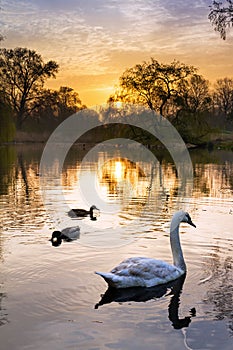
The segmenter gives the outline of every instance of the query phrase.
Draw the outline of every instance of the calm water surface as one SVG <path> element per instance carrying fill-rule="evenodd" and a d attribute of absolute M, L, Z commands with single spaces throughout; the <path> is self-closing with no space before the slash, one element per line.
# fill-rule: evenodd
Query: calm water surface
<path fill-rule="evenodd" d="M 40 162 L 43 146 L 30 145 L 0 147 L 0 328 L 1 350 L 16 349 L 48 349 L 53 350 L 74 349 L 91 350 L 120 349 L 125 350 L 180 349 L 233 349 L 233 341 L 233 161 L 232 152 L 222 151 L 190 151 L 194 172 L 194 182 L 185 184 L 180 192 L 176 168 L 166 156 L 159 154 L 157 163 L 143 162 L 133 163 L 125 159 L 117 148 L 109 161 L 107 148 L 99 149 L 97 157 L 92 161 L 81 162 L 87 152 L 78 146 L 73 147 L 66 158 L 61 179 L 63 198 L 57 192 L 57 183 L 52 179 L 44 184 L 48 197 L 45 206 L 41 194 Z M 93 271 L 108 271 L 126 257 L 135 256 L 154 257 L 172 262 L 169 241 L 169 222 L 174 211 L 183 208 L 188 210 L 197 227 L 181 226 L 181 240 L 188 271 L 185 280 L 161 289 L 131 291 L 126 295 L 108 293 L 101 299 L 107 289 L 105 282 Z M 81 229 L 80 239 L 54 248 L 49 241 L 53 229 L 79 225 Z M 98 204 L 101 212 L 97 220 L 70 218 L 67 213 L 70 208 L 78 207 L 87 208 L 92 204 Z M 92 191 L 91 183 L 94 183 L 100 202 L 94 195 L 93 203 L 89 203 Z M 59 160 L 55 159 L 52 167 L 56 168 Z M 64 203 L 68 211 L 62 212 Z"/>

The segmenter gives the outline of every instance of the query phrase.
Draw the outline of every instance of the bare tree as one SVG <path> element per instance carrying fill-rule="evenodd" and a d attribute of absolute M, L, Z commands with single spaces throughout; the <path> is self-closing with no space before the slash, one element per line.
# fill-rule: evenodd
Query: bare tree
<path fill-rule="evenodd" d="M 216 84 L 215 85 L 215 90 L 214 97 L 215 107 L 228 118 L 233 118 L 233 79 L 228 78 L 226 77 L 227 78 L 217 80 Z"/>
<path fill-rule="evenodd" d="M 174 102 L 180 107 L 184 110 L 193 113 L 203 112 L 209 109 L 210 105 L 211 99 L 209 91 L 209 82 L 202 76 L 197 74 L 193 74 L 188 80 L 183 81 L 180 87 L 180 92 L 178 98 Z"/>
<path fill-rule="evenodd" d="M 215 31 L 219 32 L 222 39 L 225 40 L 226 38 L 226 32 L 227 28 L 229 28 L 233 26 L 233 1 L 231 0 L 226 0 L 224 5 L 222 1 L 213 1 L 212 5 L 210 7 L 211 10 L 208 16 L 208 17 L 210 21 L 214 27 Z"/>

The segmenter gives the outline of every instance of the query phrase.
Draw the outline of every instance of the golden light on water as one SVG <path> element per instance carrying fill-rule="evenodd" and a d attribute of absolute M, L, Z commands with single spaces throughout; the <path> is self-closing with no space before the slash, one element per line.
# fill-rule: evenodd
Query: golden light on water
<path fill-rule="evenodd" d="M 114 173 L 117 180 L 119 180 L 123 179 L 124 173 L 124 169 L 125 167 L 122 161 L 116 161 L 115 164 L 115 169 Z"/>
<path fill-rule="evenodd" d="M 101 189 L 105 188 L 105 193 L 108 193 L 110 196 L 129 195 L 129 193 L 136 193 L 139 187 L 140 180 L 144 180 L 146 181 L 144 172 L 139 165 L 125 158 L 121 158 L 119 157 L 106 161 L 101 168 L 99 172 L 99 180 Z"/>
<path fill-rule="evenodd" d="M 140 178 L 144 177 L 145 175 L 143 171 L 138 164 L 137 164 L 133 162 L 128 159 L 118 157 L 120 158 L 115 158 L 108 161 L 104 163 L 101 170 L 101 174 L 102 180 L 104 180 L 108 179 L 112 181 L 130 180 L 130 182 L 134 182 Z"/>

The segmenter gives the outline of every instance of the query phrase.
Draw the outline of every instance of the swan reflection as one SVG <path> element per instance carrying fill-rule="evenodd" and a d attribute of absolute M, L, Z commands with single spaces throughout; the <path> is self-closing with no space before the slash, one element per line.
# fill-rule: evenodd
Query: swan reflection
<path fill-rule="evenodd" d="M 185 280 L 186 275 L 182 275 L 182 276 L 174 281 L 164 284 L 153 287 L 147 288 L 142 287 L 126 288 L 118 289 L 111 287 L 109 287 L 101 298 L 101 300 L 95 305 L 95 309 L 98 309 L 100 306 L 114 302 L 122 303 L 131 301 L 138 302 L 145 302 L 152 299 L 157 299 L 163 296 L 172 296 L 168 307 L 168 319 L 172 322 L 172 326 L 176 329 L 180 329 L 184 327 L 188 327 L 191 321 L 191 318 L 195 316 L 197 311 L 193 307 L 190 311 L 190 315 L 180 319 L 178 314 L 180 302 L 180 296 L 182 292 L 182 288 Z"/>

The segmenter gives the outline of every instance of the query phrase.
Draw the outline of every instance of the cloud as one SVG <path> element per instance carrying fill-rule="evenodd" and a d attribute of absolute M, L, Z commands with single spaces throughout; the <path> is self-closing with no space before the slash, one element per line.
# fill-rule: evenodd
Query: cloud
<path fill-rule="evenodd" d="M 211 26 L 207 18 L 210 0 L 202 0 L 189 1 L 177 0 L 88 0 L 2 0 L 0 16 L 1 32 L 6 38 L 4 45 L 11 47 L 19 46 L 34 49 L 40 53 L 45 60 L 54 59 L 60 64 L 60 70 L 57 81 L 67 80 L 66 86 L 71 81 L 81 80 L 86 87 L 88 82 L 92 84 L 91 76 L 99 77 L 99 84 L 107 82 L 103 77 L 119 77 L 125 69 L 153 56 L 160 61 L 170 62 L 175 58 L 187 63 L 206 68 L 207 63 L 211 61 L 213 66 L 216 60 L 215 70 L 219 63 L 218 54 L 224 65 L 233 68 L 229 61 L 232 56 L 232 49 L 227 42 L 222 42 Z M 98 85 L 98 78 L 95 83 Z"/>
<path fill-rule="evenodd" d="M 114 53 L 133 53 L 142 52 L 149 54 L 156 50 L 162 50 L 172 48 L 184 50 L 184 42 L 195 38 L 203 37 L 203 18 L 201 14 L 203 1 L 197 1 L 195 6 L 191 7 L 193 2 L 184 3 L 183 1 L 123 0 L 96 1 L 92 0 L 80 1 L 69 0 L 65 1 L 47 1 L 43 0 L 21 1 L 14 1 L 2 1 L 3 13 L 3 29 L 7 39 L 6 44 L 21 46 L 37 46 L 41 53 L 58 61 L 63 65 L 74 65 L 76 69 L 81 71 L 85 74 L 92 70 L 98 73 L 102 73 L 110 68 L 112 58 Z M 199 23 L 193 27 L 193 22 Z"/>

